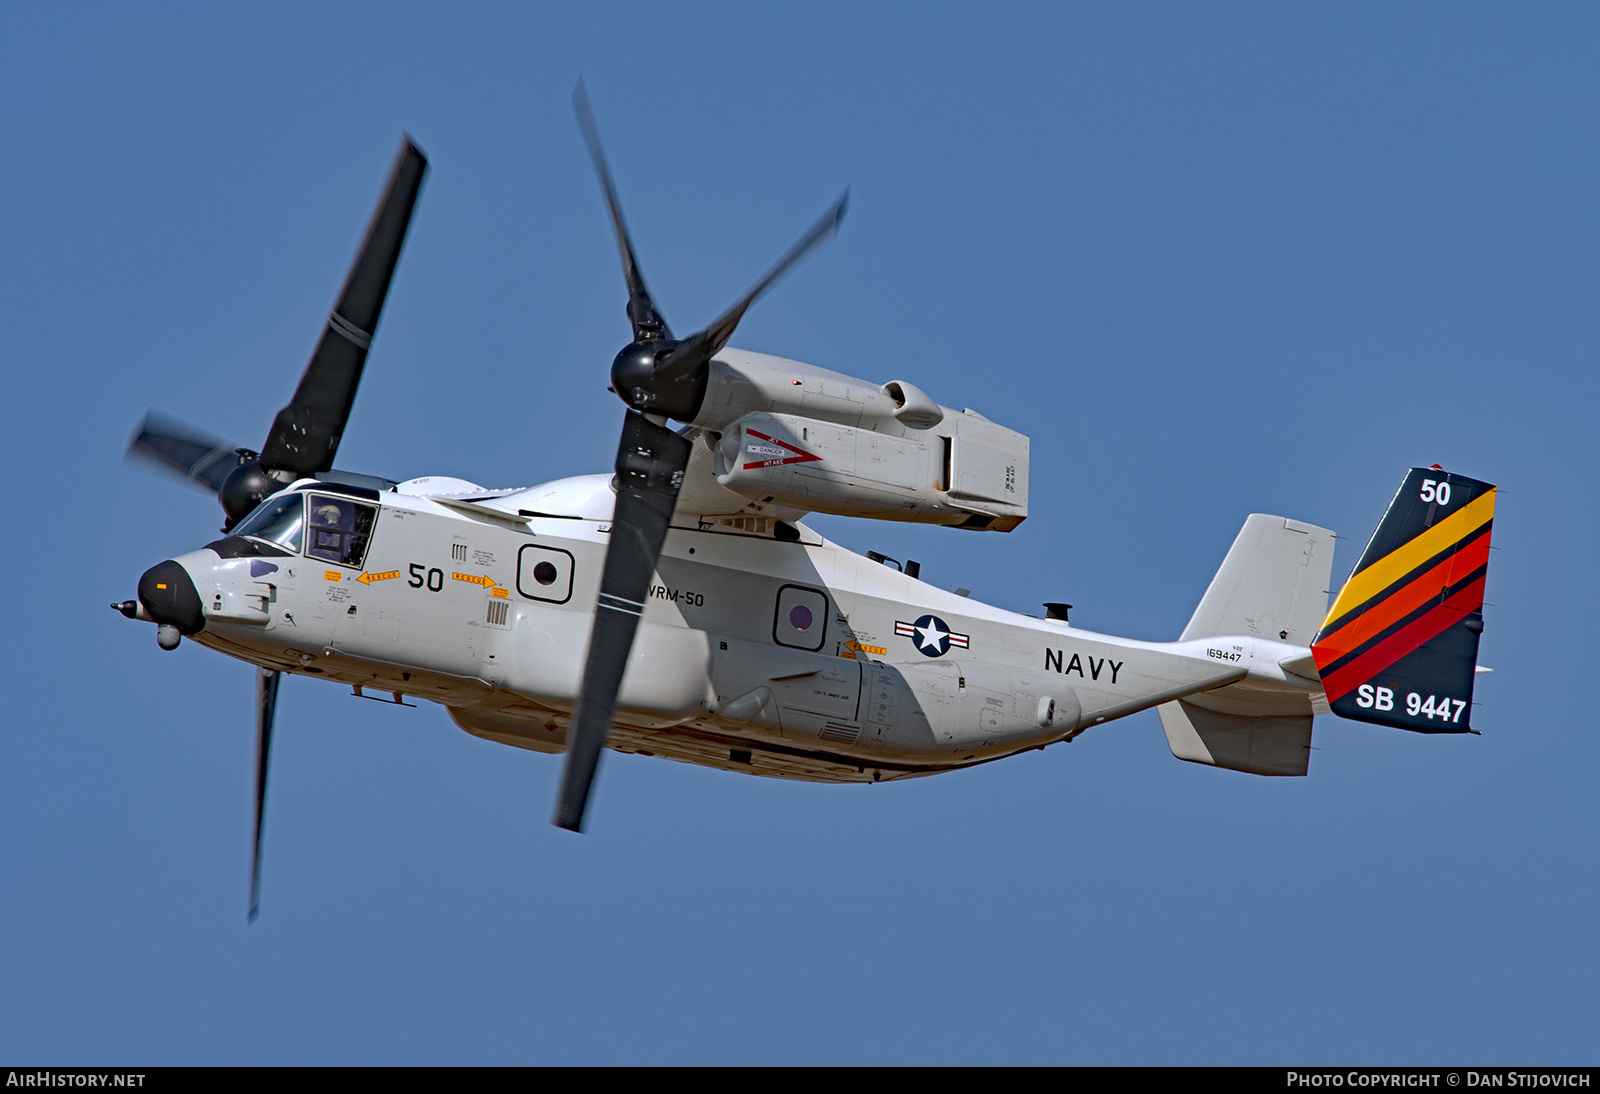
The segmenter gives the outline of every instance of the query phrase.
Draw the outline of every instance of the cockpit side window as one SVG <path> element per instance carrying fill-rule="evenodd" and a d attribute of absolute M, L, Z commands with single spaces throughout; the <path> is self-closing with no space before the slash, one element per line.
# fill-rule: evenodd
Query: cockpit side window
<path fill-rule="evenodd" d="M 357 568 L 362 566 L 375 519 L 376 508 L 346 498 L 315 494 L 309 496 L 310 516 L 310 530 L 306 553 L 310 556 Z"/>
<path fill-rule="evenodd" d="M 277 543 L 297 553 L 301 548 L 303 525 L 303 494 L 295 493 L 265 501 L 231 532 L 235 535 L 252 537 Z"/>

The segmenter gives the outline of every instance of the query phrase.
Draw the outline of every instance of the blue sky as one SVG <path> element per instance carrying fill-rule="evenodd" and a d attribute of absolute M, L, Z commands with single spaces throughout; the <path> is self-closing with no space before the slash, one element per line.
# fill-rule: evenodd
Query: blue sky
<path fill-rule="evenodd" d="M 0 11 L 0 337 L 7 691 L 0 755 L 0 1059 L 35 1062 L 1593 1063 L 1600 1004 L 1592 639 L 1600 144 L 1600 11 L 1584 5 L 803 5 L 483 5 L 464 15 L 419 5 L 146 8 L 10 4 Z M 751 311 L 734 343 L 878 380 L 903 378 L 1032 436 L 1032 517 L 1005 537 L 826 519 L 814 525 L 848 546 L 922 560 L 924 579 L 1024 612 L 1064 599 L 1084 627 L 1143 638 L 1175 638 L 1247 513 L 1277 512 L 1337 529 L 1342 578 L 1407 467 L 1432 463 L 1501 485 L 1475 721 L 1483 736 L 1439 739 L 1322 718 L 1309 779 L 1269 781 L 1174 761 L 1152 713 L 1093 730 L 1074 743 L 957 774 L 870 789 L 769 782 L 638 757 L 608 756 L 584 837 L 548 825 L 559 761 L 468 738 L 436 707 L 394 711 L 304 679 L 286 681 L 278 713 L 261 921 L 246 927 L 253 749 L 251 670 L 191 644 L 162 654 L 149 630 L 109 612 L 150 564 L 214 538 L 215 500 L 120 462 L 129 432 L 151 405 L 251 445 L 293 391 L 404 130 L 432 166 L 338 463 L 395 478 L 439 472 L 506 487 L 607 468 L 621 415 L 605 367 L 627 337 L 617 260 L 568 97 L 586 75 L 651 289 L 674 325 L 689 330 L 719 313 L 849 184 L 853 203 L 840 237 Z"/>

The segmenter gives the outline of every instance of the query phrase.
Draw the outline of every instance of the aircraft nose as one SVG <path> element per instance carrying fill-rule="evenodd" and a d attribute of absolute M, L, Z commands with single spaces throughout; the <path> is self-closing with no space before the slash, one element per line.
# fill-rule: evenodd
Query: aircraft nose
<path fill-rule="evenodd" d="M 195 585 L 184 567 L 174 560 L 167 560 L 147 570 L 138 581 L 138 599 L 152 619 L 165 628 L 171 626 L 181 635 L 189 636 L 197 633 L 205 627 L 202 603 Z"/>

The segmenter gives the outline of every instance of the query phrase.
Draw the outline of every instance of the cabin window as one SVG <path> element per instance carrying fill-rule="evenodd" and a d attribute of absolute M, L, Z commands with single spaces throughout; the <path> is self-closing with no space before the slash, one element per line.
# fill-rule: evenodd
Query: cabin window
<path fill-rule="evenodd" d="M 296 493 L 265 501 L 231 532 L 235 535 L 252 537 L 276 543 L 294 552 L 300 551 L 303 528 L 303 495 Z"/>
<path fill-rule="evenodd" d="M 518 558 L 517 591 L 525 598 L 559 604 L 568 602 L 572 595 L 574 560 L 572 554 L 562 549 L 531 544 L 521 547 Z"/>
<path fill-rule="evenodd" d="M 310 516 L 309 539 L 305 551 L 309 556 L 356 568 L 362 566 L 375 519 L 376 508 L 346 498 L 314 494 L 309 497 Z"/>
<path fill-rule="evenodd" d="M 794 648 L 815 651 L 822 649 L 827 629 L 828 597 L 823 591 L 798 585 L 786 584 L 778 592 L 772 637 L 777 644 Z"/>

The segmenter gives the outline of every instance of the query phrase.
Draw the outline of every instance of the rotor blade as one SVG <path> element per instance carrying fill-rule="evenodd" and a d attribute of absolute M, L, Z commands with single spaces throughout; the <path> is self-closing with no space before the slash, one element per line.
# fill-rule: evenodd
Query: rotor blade
<path fill-rule="evenodd" d="M 219 491 L 227 476 L 239 463 L 236 446 L 152 410 L 147 414 L 129 443 L 126 454 L 157 464 L 214 493 Z"/>
<path fill-rule="evenodd" d="M 580 832 L 589 792 L 615 709 L 618 691 L 691 450 L 691 442 L 635 412 L 627 412 L 616 462 L 617 498 L 584 675 L 567 742 L 567 754 L 555 825 Z"/>
<path fill-rule="evenodd" d="M 629 293 L 627 313 L 633 328 L 635 341 L 644 340 L 646 335 L 663 338 L 671 338 L 670 330 L 654 304 L 642 277 L 601 143 L 598 129 L 582 77 L 573 90 L 573 100 L 579 123 L 607 203 Z"/>
<path fill-rule="evenodd" d="M 394 164 L 386 188 L 319 343 L 291 402 L 279 411 L 260 455 L 263 468 L 307 475 L 330 468 L 346 424 L 426 169 L 426 158 L 407 137 Z"/>
<path fill-rule="evenodd" d="M 249 921 L 254 922 L 259 915 L 264 809 L 272 733 L 280 675 L 276 670 L 258 669 L 257 739 L 255 822 L 255 833 L 250 900 Z"/>
<path fill-rule="evenodd" d="M 655 377 L 665 381 L 685 378 L 725 347 L 748 308 L 776 282 L 815 249 L 834 235 L 847 209 L 848 195 L 847 190 L 834 205 L 748 293 L 711 325 L 685 339 L 657 366 Z"/>

